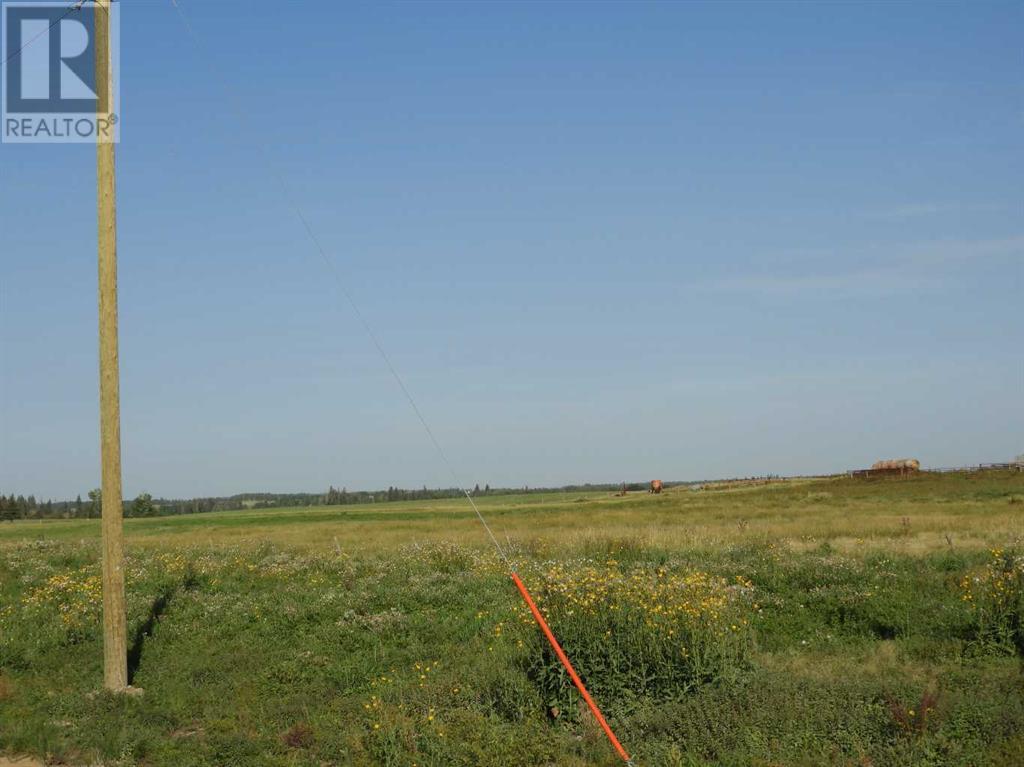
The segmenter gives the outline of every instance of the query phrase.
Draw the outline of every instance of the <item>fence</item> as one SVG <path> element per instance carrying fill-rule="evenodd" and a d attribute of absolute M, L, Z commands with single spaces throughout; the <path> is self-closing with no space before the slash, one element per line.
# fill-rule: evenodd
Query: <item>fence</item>
<path fill-rule="evenodd" d="M 986 463 L 968 466 L 956 467 L 928 468 L 927 471 L 938 473 L 965 473 L 983 471 L 1013 471 L 1020 472 L 1024 471 L 1024 463 L 1018 462 L 1013 462 L 1009 463 Z"/>

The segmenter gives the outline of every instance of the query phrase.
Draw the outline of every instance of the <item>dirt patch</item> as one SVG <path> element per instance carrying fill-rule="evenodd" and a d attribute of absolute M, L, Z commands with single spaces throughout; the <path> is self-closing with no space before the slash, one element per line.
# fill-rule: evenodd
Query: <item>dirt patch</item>
<path fill-rule="evenodd" d="M 202 737 L 205 733 L 204 729 L 197 725 L 194 725 L 173 730 L 170 734 L 171 739 L 177 739 L 197 737 Z"/>
<path fill-rule="evenodd" d="M 294 725 L 280 736 L 283 744 L 292 749 L 306 749 L 313 745 L 315 740 L 313 730 L 306 724 L 301 722 Z"/>
<path fill-rule="evenodd" d="M 29 757 L 8 757 L 0 755 L 0 767 L 45 767 L 44 763 L 33 758 Z"/>

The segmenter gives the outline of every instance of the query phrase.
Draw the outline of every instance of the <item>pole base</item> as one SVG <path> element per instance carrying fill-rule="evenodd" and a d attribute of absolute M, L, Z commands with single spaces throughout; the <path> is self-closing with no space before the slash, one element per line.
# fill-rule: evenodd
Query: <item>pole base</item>
<path fill-rule="evenodd" d="M 104 688 L 98 691 L 87 693 L 86 696 L 89 699 L 93 699 L 99 695 L 107 693 L 115 695 L 123 695 L 138 698 L 144 696 L 144 689 L 140 687 L 130 686 L 130 685 L 123 688 L 116 689 Z"/>

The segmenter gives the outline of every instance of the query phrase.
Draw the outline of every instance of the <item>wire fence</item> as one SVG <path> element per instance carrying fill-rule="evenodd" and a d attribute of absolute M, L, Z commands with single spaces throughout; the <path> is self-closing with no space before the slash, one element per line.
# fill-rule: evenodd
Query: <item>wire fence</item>
<path fill-rule="evenodd" d="M 1011 462 L 1007 463 L 983 463 L 975 465 L 956 467 L 927 468 L 926 471 L 937 473 L 966 473 L 984 471 L 1009 471 L 1024 472 L 1024 462 Z"/>

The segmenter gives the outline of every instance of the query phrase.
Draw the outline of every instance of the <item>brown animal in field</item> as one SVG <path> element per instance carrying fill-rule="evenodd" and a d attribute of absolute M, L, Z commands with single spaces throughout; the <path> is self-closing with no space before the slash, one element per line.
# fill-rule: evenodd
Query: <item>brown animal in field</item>
<path fill-rule="evenodd" d="M 649 493 L 656 494 L 660 494 L 663 488 L 663 484 L 661 480 L 656 479 L 651 481 L 650 486 Z"/>

